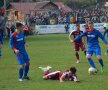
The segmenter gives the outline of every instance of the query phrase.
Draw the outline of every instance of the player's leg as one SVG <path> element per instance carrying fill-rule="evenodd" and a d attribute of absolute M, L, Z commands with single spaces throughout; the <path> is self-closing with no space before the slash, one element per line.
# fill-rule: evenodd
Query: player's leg
<path fill-rule="evenodd" d="M 96 68 L 96 67 L 91 57 L 91 56 L 93 53 L 92 49 L 88 48 L 86 52 L 86 58 L 87 58 L 90 65 L 92 67 Z"/>
<path fill-rule="evenodd" d="M 85 46 L 82 42 L 80 45 L 81 50 L 84 52 L 85 56 L 86 55 L 86 51 Z"/>
<path fill-rule="evenodd" d="M 53 80 L 58 80 L 59 77 L 59 73 L 62 71 L 55 71 L 53 72 L 52 72 L 44 76 L 43 77 L 44 80 L 52 79 Z"/>
<path fill-rule="evenodd" d="M 76 63 L 80 63 L 79 52 L 78 54 L 79 49 L 79 45 L 75 43 L 74 46 L 74 51 L 77 61 Z"/>
<path fill-rule="evenodd" d="M 0 56 L 2 56 L 2 50 L 1 52 L 2 46 L 2 44 L 0 44 Z"/>
<path fill-rule="evenodd" d="M 22 77 L 23 79 L 23 75 L 24 65 L 23 63 L 21 66 L 20 64 L 19 73 L 19 81 L 23 81 Z"/>
<path fill-rule="evenodd" d="M 96 48 L 98 49 L 95 49 L 95 53 L 98 60 L 101 66 L 101 72 L 103 72 L 103 70 L 104 66 L 103 61 L 101 57 L 101 52 L 100 48 Z"/>
<path fill-rule="evenodd" d="M 37 67 L 43 71 L 44 76 L 48 74 L 49 74 L 49 70 L 53 67 L 50 66 L 46 66 L 48 67 Z"/>
<path fill-rule="evenodd" d="M 108 55 L 108 48 L 105 53 L 105 55 Z"/>
<path fill-rule="evenodd" d="M 28 62 L 27 61 L 24 67 L 24 74 L 23 79 L 31 80 L 30 79 L 28 76 L 29 69 L 30 63 Z"/>
<path fill-rule="evenodd" d="M 25 79 L 29 80 L 31 79 L 27 76 L 29 71 L 30 64 L 29 60 L 30 61 L 29 57 L 26 51 L 24 52 L 23 53 L 23 57 L 25 65 L 24 68 L 24 75 L 23 79 Z"/>
<path fill-rule="evenodd" d="M 76 63 L 80 63 L 79 55 L 78 51 L 75 51 L 75 54 L 77 61 Z"/>
<path fill-rule="evenodd" d="M 23 76 L 24 66 L 24 62 L 23 57 L 21 53 L 17 54 L 15 54 L 18 61 L 19 67 L 20 65 L 19 72 L 19 81 L 24 81 L 22 80 Z"/>

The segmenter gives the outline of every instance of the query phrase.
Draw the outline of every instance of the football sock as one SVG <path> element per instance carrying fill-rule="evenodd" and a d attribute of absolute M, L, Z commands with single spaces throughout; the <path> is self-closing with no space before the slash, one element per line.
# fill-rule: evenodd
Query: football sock
<path fill-rule="evenodd" d="M 103 60 L 101 59 L 99 59 L 99 62 L 102 67 L 104 67 Z"/>
<path fill-rule="evenodd" d="M 75 53 L 77 60 L 79 60 L 79 54 L 77 53 Z"/>
<path fill-rule="evenodd" d="M 84 51 L 85 56 L 86 55 L 86 51 Z"/>
<path fill-rule="evenodd" d="M 108 48 L 106 51 L 106 54 L 108 54 Z"/>
<path fill-rule="evenodd" d="M 88 61 L 91 66 L 95 68 L 96 68 L 94 63 L 92 59 L 90 58 L 88 58 Z"/>
<path fill-rule="evenodd" d="M 28 73 L 29 69 L 29 65 L 25 65 L 24 70 L 24 77 L 26 77 Z"/>
<path fill-rule="evenodd" d="M 2 55 L 1 48 L 0 50 L 0 57 Z"/>
<path fill-rule="evenodd" d="M 23 68 L 20 68 L 19 71 L 19 79 L 22 79 L 23 73 Z"/>

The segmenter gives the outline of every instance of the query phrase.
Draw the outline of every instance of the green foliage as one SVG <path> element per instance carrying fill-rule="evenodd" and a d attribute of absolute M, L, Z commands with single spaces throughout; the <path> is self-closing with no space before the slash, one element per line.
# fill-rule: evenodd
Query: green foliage
<path fill-rule="evenodd" d="M 76 64 L 76 59 L 74 53 L 73 46 L 74 45 L 69 43 L 68 36 L 67 34 L 51 34 L 47 35 L 40 35 L 30 36 L 26 38 L 27 41 L 29 46 L 27 48 L 28 53 L 31 59 L 31 62 L 29 75 L 31 79 L 30 81 L 26 81 L 20 82 L 18 80 L 18 68 L 17 61 L 13 52 L 9 47 L 8 40 L 4 39 L 4 44 L 2 49 L 3 53 L 3 55 L 4 56 L 0 57 L 0 90 L 85 90 L 91 90 L 89 89 L 96 90 L 108 90 L 107 83 L 108 85 L 108 63 L 107 56 L 104 56 L 104 53 L 106 48 L 102 41 L 100 39 L 100 42 L 102 50 L 102 55 L 105 65 L 105 71 L 102 75 L 102 73 L 100 73 L 100 69 L 99 64 L 96 58 L 93 55 L 93 58 L 99 71 L 97 74 L 98 75 L 89 76 L 87 70 L 88 72 L 89 65 L 85 56 L 83 52 L 80 52 L 81 63 L 80 64 Z M 58 81 L 48 80 L 46 81 L 42 79 L 42 75 L 43 75 L 42 71 L 37 67 L 42 66 L 48 66 L 46 65 L 51 65 L 53 70 L 64 70 L 69 67 L 74 66 L 77 68 L 77 73 L 79 80 L 81 80 L 80 84 L 76 83 L 67 81 L 63 83 L 61 83 Z"/>

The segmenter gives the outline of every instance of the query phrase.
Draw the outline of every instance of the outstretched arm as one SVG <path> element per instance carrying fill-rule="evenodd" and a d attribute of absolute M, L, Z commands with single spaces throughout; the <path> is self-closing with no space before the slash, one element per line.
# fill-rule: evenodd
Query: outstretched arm
<path fill-rule="evenodd" d="M 97 32 L 99 37 L 103 40 L 104 43 L 107 43 L 107 41 L 104 36 L 104 34 L 103 36 L 99 30 L 98 32 Z"/>
<path fill-rule="evenodd" d="M 86 32 L 83 33 L 75 38 L 74 41 L 78 41 L 79 40 L 84 36 L 86 35 Z"/>

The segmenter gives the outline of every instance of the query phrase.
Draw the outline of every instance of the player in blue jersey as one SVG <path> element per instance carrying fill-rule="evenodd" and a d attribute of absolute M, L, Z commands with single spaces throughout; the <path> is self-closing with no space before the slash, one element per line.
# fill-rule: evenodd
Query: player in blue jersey
<path fill-rule="evenodd" d="M 26 51 L 25 46 L 26 44 L 27 46 L 27 44 L 24 39 L 24 33 L 22 32 L 23 26 L 21 23 L 16 23 L 16 31 L 13 33 L 12 34 L 10 38 L 10 46 L 13 50 L 17 59 L 18 63 L 20 67 L 19 72 L 19 81 L 23 81 L 23 79 L 25 79 L 29 80 L 30 79 L 27 75 L 29 70 L 29 64 L 30 66 L 29 60 L 30 60 Z"/>
<path fill-rule="evenodd" d="M 100 37 L 107 46 L 107 42 L 103 35 L 101 34 L 99 30 L 94 29 L 94 25 L 92 21 L 91 20 L 88 24 L 89 28 L 89 30 L 85 31 L 85 32 L 74 39 L 74 41 L 77 41 L 84 36 L 88 37 L 87 38 L 87 47 L 86 56 L 88 60 L 88 61 L 91 66 L 92 67 L 96 68 L 96 67 L 91 57 L 94 52 L 101 66 L 101 72 L 103 72 L 103 70 L 104 66 L 103 61 L 101 57 L 101 50 L 98 39 Z"/>
<path fill-rule="evenodd" d="M 0 32 L 0 56 L 2 56 L 2 51 L 1 50 L 3 43 L 2 34 Z"/>
<path fill-rule="evenodd" d="M 108 27 L 106 30 L 105 28 L 104 35 L 104 39 L 105 37 L 107 41 L 108 39 Z M 108 47 L 105 53 L 105 55 L 108 55 Z"/>

